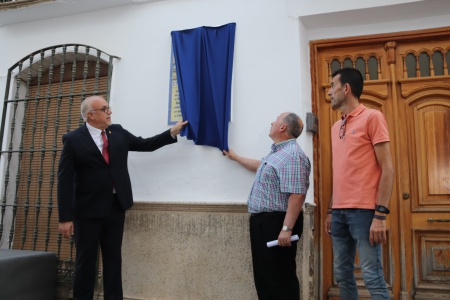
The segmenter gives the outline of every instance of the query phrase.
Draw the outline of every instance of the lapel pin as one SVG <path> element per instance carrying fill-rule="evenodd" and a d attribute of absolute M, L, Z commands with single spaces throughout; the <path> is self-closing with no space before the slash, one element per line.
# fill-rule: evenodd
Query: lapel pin
<path fill-rule="evenodd" d="M 111 133 L 111 131 L 107 131 L 109 132 L 110 135 Z"/>

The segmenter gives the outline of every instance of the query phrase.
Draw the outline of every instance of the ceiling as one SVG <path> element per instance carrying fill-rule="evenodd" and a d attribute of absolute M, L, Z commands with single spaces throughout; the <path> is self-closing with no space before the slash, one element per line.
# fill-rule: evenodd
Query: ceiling
<path fill-rule="evenodd" d="M 40 20 L 77 14 L 92 11 L 105 9 L 124 5 L 148 3 L 151 2 L 162 1 L 164 0 L 33 0 L 23 1 L 23 4 L 21 8 L 15 8 L 20 5 L 18 0 L 5 3 L 0 3 L 0 27 L 25 22 Z"/>

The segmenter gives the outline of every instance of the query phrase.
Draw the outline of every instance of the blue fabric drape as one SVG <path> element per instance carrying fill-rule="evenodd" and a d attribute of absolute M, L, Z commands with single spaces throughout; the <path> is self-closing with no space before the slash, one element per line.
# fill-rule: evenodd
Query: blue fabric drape
<path fill-rule="evenodd" d="M 231 23 L 218 27 L 202 27 L 191 29 L 171 32 L 173 52 L 176 66 L 181 112 L 184 120 L 188 120 L 189 124 L 181 131 L 181 136 L 187 136 L 188 140 L 193 140 L 196 145 L 206 145 L 216 147 L 222 150 L 228 150 L 228 124 L 230 120 L 231 89 L 235 32 L 236 24 Z"/>

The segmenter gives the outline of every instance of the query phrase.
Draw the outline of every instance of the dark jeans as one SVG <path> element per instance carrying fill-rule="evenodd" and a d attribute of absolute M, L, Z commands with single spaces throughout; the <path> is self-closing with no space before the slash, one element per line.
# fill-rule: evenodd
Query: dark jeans
<path fill-rule="evenodd" d="M 254 280 L 259 300 L 300 300 L 300 292 L 299 283 L 296 272 L 296 262 L 297 242 L 292 242 L 292 247 L 282 247 L 278 246 L 267 248 L 267 242 L 278 239 L 279 234 L 283 225 L 285 214 L 284 212 L 253 214 L 250 217 L 250 234 L 253 265 Z M 293 230 L 292 236 L 296 234 L 301 236 L 303 225 L 303 213 L 301 213 L 298 218 Z"/>

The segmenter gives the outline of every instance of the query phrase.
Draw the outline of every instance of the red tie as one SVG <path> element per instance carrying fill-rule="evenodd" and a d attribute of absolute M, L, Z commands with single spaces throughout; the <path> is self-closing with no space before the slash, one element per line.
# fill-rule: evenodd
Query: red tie
<path fill-rule="evenodd" d="M 103 141 L 102 154 L 107 164 L 109 164 L 109 154 L 108 145 L 108 141 L 106 137 L 105 131 L 102 131 L 101 133 Z"/>

